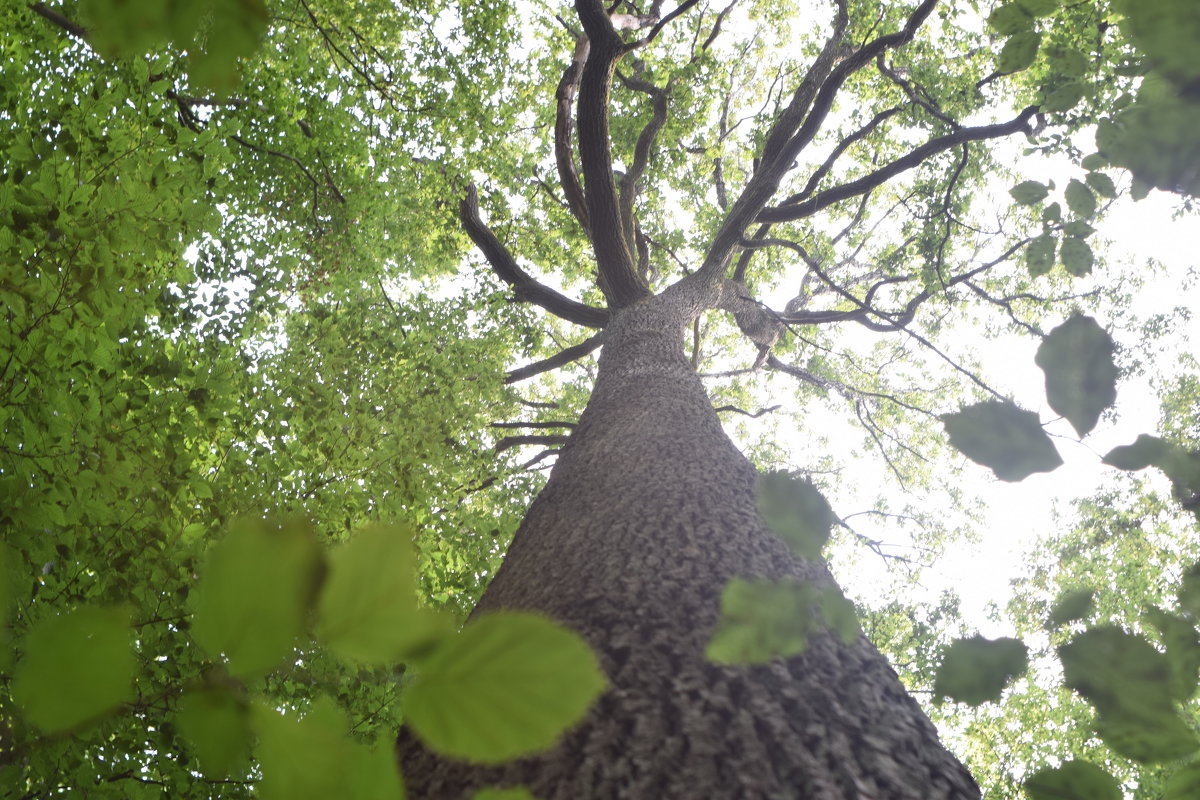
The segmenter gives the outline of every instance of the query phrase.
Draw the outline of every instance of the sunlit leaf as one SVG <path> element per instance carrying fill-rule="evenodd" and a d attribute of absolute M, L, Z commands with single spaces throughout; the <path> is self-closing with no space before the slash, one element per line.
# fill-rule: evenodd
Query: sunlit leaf
<path fill-rule="evenodd" d="M 1084 436 L 1094 428 L 1102 412 L 1113 404 L 1116 398 L 1117 369 L 1113 359 L 1115 344 L 1105 330 L 1091 317 L 1076 315 L 1051 331 L 1036 351 L 1035 362 L 1045 375 L 1045 384 L 1048 403 L 1053 410 L 1067 418 L 1079 435 Z"/>
<path fill-rule="evenodd" d="M 1080 761 L 1066 761 L 1060 767 L 1043 769 L 1026 780 L 1023 786 L 1032 800 L 1120 800 L 1123 796 L 1120 785 L 1109 773 L 1092 763 Z"/>
<path fill-rule="evenodd" d="M 579 721 L 607 683 L 590 648 L 577 634 L 543 617 L 527 612 L 494 612 L 469 622 L 458 636 L 443 641 L 419 664 L 419 676 L 406 695 L 406 721 L 428 746 L 444 755 L 482 763 L 496 763 L 549 748 L 568 727 Z"/>
<path fill-rule="evenodd" d="M 224 655 L 234 675 L 251 676 L 266 673 L 291 652 L 304 627 L 306 614 L 316 586 L 319 552 L 311 530 L 305 525 L 293 522 L 278 528 L 264 522 L 247 520 L 236 524 L 224 539 L 213 546 L 202 569 L 200 581 L 191 596 L 194 615 L 191 636 L 212 656 Z"/>
<path fill-rule="evenodd" d="M 418 607 L 415 580 L 415 563 L 411 529 L 394 526 L 373 526 L 357 532 L 349 542 L 334 550 L 329 557 L 329 569 L 318 601 L 317 636 L 342 658 L 376 664 L 391 664 L 428 649 L 437 638 L 451 634 L 456 626 L 453 618 Z"/>
<path fill-rule="evenodd" d="M 757 480 L 758 508 L 768 526 L 784 539 L 795 554 L 808 559 L 817 559 L 828 538 L 832 524 L 836 519 L 829 504 L 817 489 L 809 481 L 793 478 L 782 472 L 761 474 Z"/>
<path fill-rule="evenodd" d="M 991 469 L 1000 480 L 1019 481 L 1034 473 L 1051 471 L 1063 463 L 1049 438 L 1042 429 L 1036 414 L 1020 409 L 1011 403 L 996 401 L 988 401 L 966 407 L 956 413 L 945 414 L 941 416 L 952 445 L 968 458 Z"/>
<path fill-rule="evenodd" d="M 135 666 L 129 610 L 83 606 L 72 611 L 44 618 L 33 625 L 20 644 L 23 654 L 14 667 L 11 686 L 12 697 L 30 722 L 47 733 L 64 731 L 94 720 L 112 711 L 132 697 Z"/>
<path fill-rule="evenodd" d="M 979 636 L 955 640 L 947 649 L 935 676 L 934 693 L 935 698 L 948 698 L 974 706 L 999 699 L 1004 689 L 1011 680 L 1025 673 L 1028 667 L 1028 650 L 1022 641 L 1010 638 L 989 639 Z"/>

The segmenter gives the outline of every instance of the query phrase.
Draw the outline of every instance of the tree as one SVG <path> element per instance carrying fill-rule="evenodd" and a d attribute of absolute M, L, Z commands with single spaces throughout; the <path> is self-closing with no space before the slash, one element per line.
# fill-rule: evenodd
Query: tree
<path fill-rule="evenodd" d="M 386 738 L 403 715 L 399 760 L 413 796 L 456 797 L 490 786 L 527 787 L 537 796 L 978 797 L 978 787 L 858 625 L 819 552 L 838 516 L 810 483 L 760 474 L 731 442 L 717 414 L 745 411 L 749 382 L 768 372 L 790 377 L 807 403 L 831 398 L 852 412 L 899 481 L 920 484 L 922 452 L 940 448 L 927 422 L 963 399 L 980 401 L 944 418 L 952 445 L 1010 481 L 1059 463 L 1038 421 L 945 351 L 980 306 L 1043 339 L 1051 405 L 1084 435 L 1112 400 L 1112 344 L 1087 316 L 1040 331 L 1097 259 L 1086 239 L 1116 184 L 1107 169 L 1131 168 L 1136 196 L 1152 187 L 1193 192 L 1194 65 L 1173 55 L 1196 10 L 1163 0 L 1149 13 L 1127 4 L 1019 1 L 986 10 L 932 0 L 900 6 L 843 0 L 811 7 L 578 2 L 525 27 L 509 5 L 154 3 L 145 10 L 97 0 L 76 7 L 6 6 L 12 85 L 4 126 L 8 327 L 4 461 L 6 558 L 16 575 L 10 624 L 21 656 L 5 669 L 4 723 L 13 731 L 4 779 L 29 798 L 85 786 L 203 796 L 244 792 L 261 774 L 264 797 L 397 792 Z M 465 611 L 496 566 L 542 453 L 520 461 L 518 447 L 542 444 L 559 457 L 462 634 L 407 596 L 413 564 L 426 604 Z M 1031 151 L 1077 162 L 1059 203 L 1052 181 L 1020 180 L 1000 205 L 985 198 L 1010 186 L 1008 142 L 1021 133 Z M 467 237 L 481 255 L 482 286 L 436 301 L 411 286 L 456 272 Z M 1168 469 L 1184 502 L 1194 488 L 1187 449 L 1164 443 L 1141 461 Z M 513 386 L 576 363 L 600 348 L 594 386 L 582 389 L 580 372 L 521 395 Z M 600 683 L 577 639 L 516 611 L 536 611 L 577 632 L 593 650 L 609 687 L 574 727 Z M 949 366 L 929 393 L 896 361 L 929 368 L 910 346 Z M 879 348 L 831 349 L 849 325 L 880 336 Z M 308 513 L 315 525 L 234 522 L 270 511 Z M 349 533 L 371 521 L 419 525 L 414 556 L 405 531 Z M 782 280 L 800 287 L 781 308 L 768 303 Z M 452 692 L 466 686 L 477 708 L 453 709 Z M 324 556 L 313 541 L 350 542 Z M 1097 120 L 1099 151 L 1083 150 Z"/>

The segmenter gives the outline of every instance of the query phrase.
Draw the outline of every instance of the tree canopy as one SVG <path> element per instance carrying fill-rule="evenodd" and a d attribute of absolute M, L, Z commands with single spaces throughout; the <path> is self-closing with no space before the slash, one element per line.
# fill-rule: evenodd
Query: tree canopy
<path fill-rule="evenodd" d="M 953 475 L 983 467 L 1011 482 L 1062 463 L 1045 423 L 972 358 L 964 337 L 1033 338 L 1050 408 L 1083 438 L 1111 413 L 1120 382 L 1139 376 L 1112 339 L 1141 266 L 1110 262 L 1101 240 L 1108 207 L 1169 191 L 1187 212 L 1200 189 L 1199 6 L 1189 0 L 910 0 L 614 2 L 302 0 L 70 0 L 0 3 L 0 638 L 0 783 L 6 796 L 399 797 L 403 790 L 391 745 L 402 723 L 438 752 L 488 764 L 544 749 L 603 691 L 604 677 L 578 636 L 531 613 L 481 615 L 464 624 L 587 399 L 609 317 L 665 291 L 710 284 L 717 298 L 691 329 L 689 359 L 730 428 L 764 472 L 759 509 L 799 555 L 886 548 L 851 524 L 846 502 L 870 503 L 869 516 L 924 530 L 911 541 L 933 553 L 964 546 L 929 499 L 969 506 Z M 766 661 L 804 647 L 815 626 L 870 637 L 922 697 L 991 797 L 1189 797 L 1199 784 L 1197 710 L 1200 479 L 1197 364 L 1186 359 L 1162 381 L 1161 424 L 1103 457 L 1114 478 L 1063 518 L 1062 534 L 1043 544 L 1002 612 L 1014 638 L 973 637 L 949 598 L 938 608 L 758 583 L 733 581 L 709 655 L 720 662 Z M 805 420 L 850 420 L 871 464 L 852 457 Z"/>

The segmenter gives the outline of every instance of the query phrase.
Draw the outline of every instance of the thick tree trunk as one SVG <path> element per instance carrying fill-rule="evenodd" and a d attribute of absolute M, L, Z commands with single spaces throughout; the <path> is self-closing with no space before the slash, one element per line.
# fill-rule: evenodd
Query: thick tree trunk
<path fill-rule="evenodd" d="M 824 564 L 799 561 L 764 525 L 756 510 L 753 468 L 725 435 L 698 378 L 683 355 L 683 329 L 696 310 L 662 295 L 616 313 L 607 328 L 594 395 L 542 492 L 533 504 L 479 609 L 536 609 L 577 630 L 595 647 L 611 685 L 582 724 L 571 730 L 556 748 L 541 756 L 499 767 L 479 768 L 438 759 L 403 732 L 399 748 L 411 796 L 420 800 L 456 800 L 485 785 L 525 785 L 541 800 L 600 798 L 791 798 L 877 800 L 979 798 L 979 790 L 966 770 L 942 747 L 932 726 L 881 655 L 863 639 L 848 646 L 831 634 L 814 636 L 803 655 L 757 667 L 722 667 L 707 662 L 703 653 L 717 621 L 721 589 L 734 576 L 832 581 Z"/>

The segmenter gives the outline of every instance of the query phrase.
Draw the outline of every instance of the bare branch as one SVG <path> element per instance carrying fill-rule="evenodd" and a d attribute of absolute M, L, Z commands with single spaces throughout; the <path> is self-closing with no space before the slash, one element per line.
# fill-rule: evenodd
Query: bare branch
<path fill-rule="evenodd" d="M 565 70 L 556 92 L 555 156 L 560 180 L 569 208 L 586 232 L 590 234 L 585 197 L 576 168 L 572 148 L 574 102 L 590 48 L 588 38 L 581 36 L 577 38 L 572 62 Z"/>
<path fill-rule="evenodd" d="M 755 218 L 761 222 L 776 222 L 791 221 L 807 217 L 846 199 L 860 195 L 881 185 L 899 174 L 917 166 L 933 155 L 953 148 L 964 143 L 1004 137 L 1026 129 L 1029 121 L 1038 112 L 1038 106 L 1026 107 L 1015 119 L 1004 123 L 960 129 L 944 136 L 933 139 L 883 167 L 858 179 L 821 192 L 816 196 L 804 202 L 799 194 L 789 197 L 779 206 L 763 209 Z"/>
<path fill-rule="evenodd" d="M 635 232 L 634 205 L 640 186 L 640 182 L 649 164 L 651 149 L 656 138 L 666 121 L 668 110 L 669 88 L 662 88 L 636 77 L 623 75 L 617 71 L 618 76 L 626 87 L 649 96 L 652 104 L 652 116 L 639 134 L 635 148 L 633 161 L 629 166 L 620 187 L 620 209 L 626 237 L 628 242 L 636 242 Z"/>
<path fill-rule="evenodd" d="M 578 344 L 564 349 L 556 355 L 511 371 L 506 375 L 505 383 L 510 384 L 518 382 L 559 367 L 583 357 L 595 350 L 602 342 L 602 334 L 598 333 Z"/>
<path fill-rule="evenodd" d="M 29 5 L 30 10 L 59 27 L 81 41 L 87 43 L 88 30 L 82 26 L 72 21 L 57 11 L 49 8 L 43 3 L 36 2 Z"/>
<path fill-rule="evenodd" d="M 569 435 L 522 435 L 502 437 L 496 444 L 493 450 L 497 453 L 517 447 L 534 444 L 555 445 L 565 444 L 568 440 Z"/>
<path fill-rule="evenodd" d="M 735 412 L 753 418 L 759 418 L 768 413 L 778 410 L 782 406 L 774 405 L 760 409 L 756 412 L 749 412 L 736 406 L 730 405 L 719 406 L 713 410 L 718 413 L 727 412 Z"/>
<path fill-rule="evenodd" d="M 608 321 L 608 312 L 576 301 L 540 283 L 522 269 L 508 251 L 482 221 L 479 215 L 478 196 L 475 186 L 471 184 L 466 195 L 460 202 L 460 219 L 468 235 L 485 256 L 496 275 L 514 287 L 516 299 L 534 303 L 559 317 L 583 326 L 601 328 Z"/>

